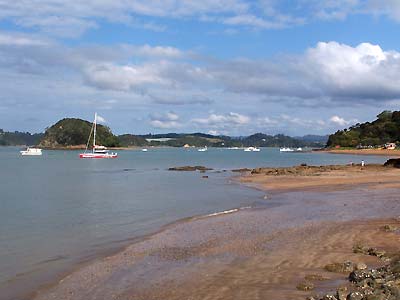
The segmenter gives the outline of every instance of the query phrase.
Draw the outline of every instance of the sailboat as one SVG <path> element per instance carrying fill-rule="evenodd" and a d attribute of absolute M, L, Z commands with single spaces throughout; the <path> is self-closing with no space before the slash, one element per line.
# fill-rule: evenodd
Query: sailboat
<path fill-rule="evenodd" d="M 97 113 L 95 113 L 95 116 L 91 131 L 89 135 L 88 141 L 86 145 L 86 148 L 84 153 L 80 153 L 79 156 L 81 158 L 115 158 L 118 156 L 117 153 L 110 153 L 105 146 L 96 145 L 96 139 L 97 119 Z M 90 141 L 92 133 L 93 131 L 93 147 L 91 151 L 88 151 Z"/>

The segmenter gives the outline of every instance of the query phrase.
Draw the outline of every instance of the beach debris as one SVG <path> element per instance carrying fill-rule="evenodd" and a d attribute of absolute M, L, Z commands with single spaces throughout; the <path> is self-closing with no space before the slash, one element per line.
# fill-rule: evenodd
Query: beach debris
<path fill-rule="evenodd" d="M 329 272 L 340 273 L 352 272 L 355 268 L 355 264 L 353 262 L 348 261 L 341 263 L 337 263 L 337 262 L 329 264 L 324 267 L 325 270 Z"/>
<path fill-rule="evenodd" d="M 314 284 L 312 282 L 304 281 L 300 283 L 295 287 L 299 290 L 304 291 L 309 291 L 314 289 Z"/>
<path fill-rule="evenodd" d="M 171 167 L 167 170 L 172 171 L 205 171 L 212 170 L 214 169 L 203 166 L 181 166 L 179 167 Z"/>

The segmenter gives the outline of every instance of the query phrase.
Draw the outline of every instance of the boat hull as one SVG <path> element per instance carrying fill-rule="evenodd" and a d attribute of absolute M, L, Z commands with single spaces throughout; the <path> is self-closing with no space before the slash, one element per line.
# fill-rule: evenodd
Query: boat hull
<path fill-rule="evenodd" d="M 41 152 L 37 153 L 30 153 L 26 151 L 20 151 L 20 154 L 23 156 L 41 156 L 42 154 Z"/>
<path fill-rule="evenodd" d="M 113 158 L 117 158 L 118 155 L 116 154 L 107 154 L 93 153 L 82 153 L 78 156 L 81 158 L 98 159 L 104 159 Z"/>

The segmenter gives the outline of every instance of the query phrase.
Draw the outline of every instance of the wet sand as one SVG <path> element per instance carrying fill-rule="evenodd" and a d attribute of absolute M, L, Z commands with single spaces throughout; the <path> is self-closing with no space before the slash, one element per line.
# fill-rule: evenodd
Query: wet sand
<path fill-rule="evenodd" d="M 50 288 L 38 292 L 34 300 L 55 299 L 136 299 L 276 299 L 303 299 L 314 292 L 304 292 L 296 289 L 296 285 L 304 280 L 305 275 L 317 274 L 330 279 L 316 282 L 316 293 L 332 290 L 340 283 L 345 283 L 346 274 L 327 273 L 323 268 L 326 264 L 351 260 L 373 266 L 381 263 L 378 258 L 352 253 L 352 247 L 358 243 L 395 252 L 399 246 L 399 237 L 396 233 L 383 231 L 381 227 L 386 224 L 400 226 L 400 221 L 396 218 L 400 212 L 398 198 L 399 170 L 373 167 L 358 171 L 355 167 L 351 170 L 333 170 L 324 175 L 313 176 L 297 175 L 269 176 L 261 174 L 244 176 L 243 182 L 265 189 L 268 195 L 264 204 L 256 208 L 240 209 L 231 213 L 194 218 L 173 224 L 116 254 L 81 267 Z M 342 176 L 353 178 L 351 184 L 345 182 Z M 317 183 L 311 184 L 309 177 L 315 179 Z M 270 179 L 278 178 L 272 186 Z M 283 183 L 277 181 L 287 182 L 285 192 Z"/>
<path fill-rule="evenodd" d="M 358 186 L 364 186 L 370 189 L 400 188 L 400 169 L 378 165 L 367 165 L 362 167 L 358 164 L 353 166 L 335 166 L 309 167 L 273 168 L 263 168 L 255 169 L 252 174 L 247 175 L 240 178 L 241 182 L 263 189 L 270 191 L 307 190 L 313 190 L 320 191 L 335 190 L 352 189 Z"/>

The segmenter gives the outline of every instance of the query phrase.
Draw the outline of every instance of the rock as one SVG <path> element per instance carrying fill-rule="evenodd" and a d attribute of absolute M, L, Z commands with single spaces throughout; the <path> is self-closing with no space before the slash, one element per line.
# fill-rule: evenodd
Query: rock
<path fill-rule="evenodd" d="M 375 248 L 369 248 L 368 250 L 368 254 L 372 256 L 375 256 L 381 258 L 385 256 L 386 252 L 383 250 L 379 250 Z"/>
<path fill-rule="evenodd" d="M 349 300 L 362 300 L 363 298 L 363 294 L 361 292 L 355 291 L 357 292 L 353 292 L 349 294 L 348 299 Z"/>
<path fill-rule="evenodd" d="M 167 170 L 172 171 L 196 171 L 196 170 L 200 171 L 204 171 L 213 170 L 212 168 L 208 168 L 203 166 L 183 166 L 179 167 L 172 167 Z"/>
<path fill-rule="evenodd" d="M 324 269 L 330 272 L 339 273 L 351 272 L 354 271 L 355 267 L 354 263 L 353 263 L 349 261 L 348 262 L 340 263 L 332 263 L 325 266 Z"/>
<path fill-rule="evenodd" d="M 364 246 L 360 244 L 357 244 L 353 246 L 353 253 L 359 253 L 368 255 L 368 250 L 369 248 Z"/>
<path fill-rule="evenodd" d="M 333 295 L 326 295 L 321 299 L 324 300 L 339 300 Z"/>
<path fill-rule="evenodd" d="M 304 291 L 306 291 L 313 290 L 314 288 L 314 284 L 310 282 L 305 281 L 300 283 L 295 287 L 299 290 Z"/>
<path fill-rule="evenodd" d="M 230 171 L 235 172 L 240 172 L 238 173 L 251 172 L 252 170 L 253 169 L 246 168 L 242 168 L 238 169 L 234 169 Z"/>
<path fill-rule="evenodd" d="M 390 224 L 387 224 L 383 226 L 382 229 L 383 230 L 387 232 L 393 232 L 398 230 L 398 227 Z"/>
<path fill-rule="evenodd" d="M 337 289 L 337 299 L 340 300 L 346 300 L 348 295 L 348 288 L 346 287 L 341 287 Z"/>
<path fill-rule="evenodd" d="M 367 265 L 364 263 L 357 263 L 355 267 L 355 270 L 365 270 L 367 269 Z"/>
<path fill-rule="evenodd" d="M 349 280 L 352 282 L 361 282 L 361 281 L 371 277 L 371 276 L 370 272 L 363 270 L 356 270 L 352 272 L 351 272 L 349 276 Z"/>
<path fill-rule="evenodd" d="M 395 158 L 387 160 L 384 164 L 384 166 L 398 168 L 400 168 L 400 159 L 398 158 Z"/>

